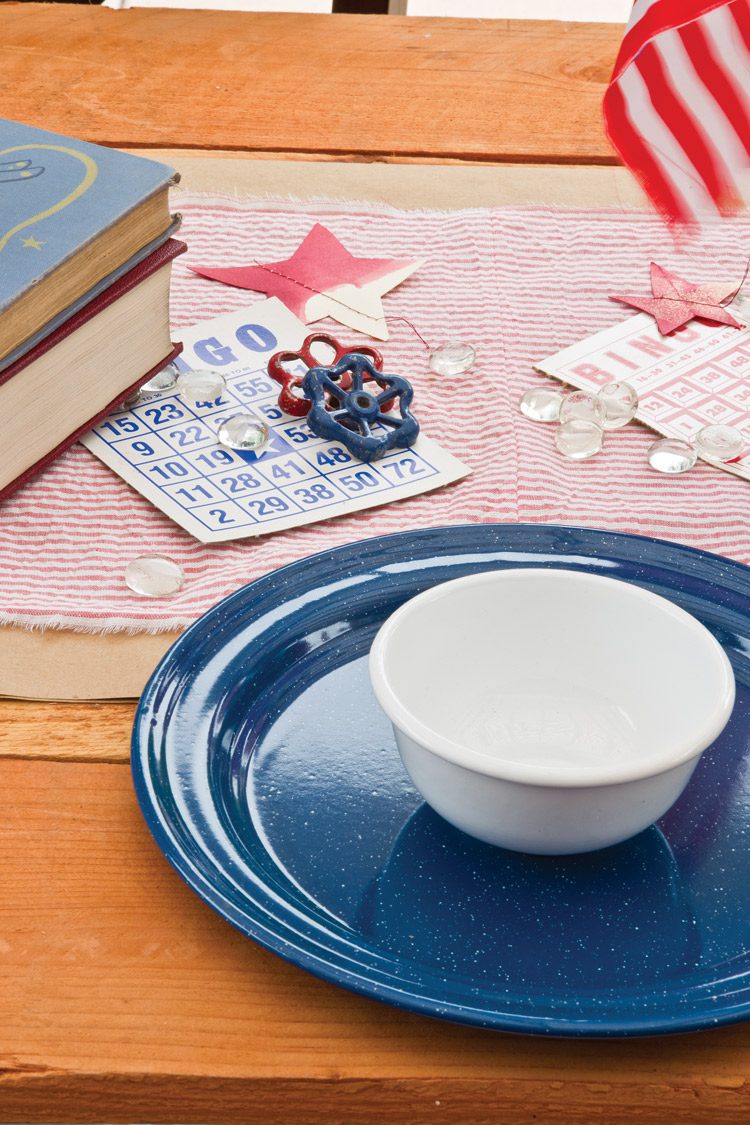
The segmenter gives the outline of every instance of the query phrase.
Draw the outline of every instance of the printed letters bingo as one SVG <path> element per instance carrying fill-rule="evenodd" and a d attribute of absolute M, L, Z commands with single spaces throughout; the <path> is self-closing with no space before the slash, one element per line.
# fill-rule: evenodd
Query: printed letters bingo
<path fill-rule="evenodd" d="M 177 363 L 185 369 L 212 368 L 222 372 L 227 388 L 212 402 L 187 403 L 174 390 L 109 416 L 81 440 L 97 456 L 169 516 L 203 543 L 259 535 L 351 512 L 436 488 L 464 476 L 470 470 L 423 435 L 411 449 L 396 451 L 369 465 L 356 460 L 343 446 L 315 437 L 303 419 L 286 416 L 277 405 L 279 387 L 267 374 L 268 358 L 278 350 L 296 350 L 310 330 L 274 297 L 195 327 L 183 335 L 184 351 Z M 239 412 L 250 412 L 265 420 L 271 428 L 271 440 L 262 454 L 228 449 L 217 443 L 216 432 L 224 420 Z"/>
<path fill-rule="evenodd" d="M 639 394 L 638 420 L 667 437 L 690 441 L 700 429 L 710 424 L 724 424 L 738 429 L 745 437 L 750 450 L 750 330 L 715 325 L 696 320 L 665 336 L 661 336 L 653 319 L 648 314 L 638 314 L 535 365 L 536 369 L 582 390 L 595 391 L 610 381 L 627 381 Z M 750 456 L 749 452 L 733 463 L 714 463 L 725 470 L 750 480 Z M 748 312 L 739 301 L 731 308 L 739 320 L 744 321 Z"/>

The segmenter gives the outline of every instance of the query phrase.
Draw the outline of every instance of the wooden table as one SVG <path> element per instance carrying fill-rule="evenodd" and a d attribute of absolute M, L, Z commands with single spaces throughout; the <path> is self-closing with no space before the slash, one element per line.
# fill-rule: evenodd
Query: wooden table
<path fill-rule="evenodd" d="M 547 1041 L 482 1032 L 432 1021 L 346 993 L 286 964 L 236 933 L 185 887 L 155 847 L 137 809 L 127 765 L 132 703 L 64 704 L 0 701 L 0 768 L 4 809 L 0 830 L 0 1121 L 251 1122 L 255 1125 L 335 1125 L 339 1122 L 471 1123 L 586 1122 L 749 1122 L 750 1026 L 738 1026 L 676 1038 L 604 1042 Z M 0 3 L 0 105 L 5 116 L 106 144 L 219 150 L 258 158 L 289 153 L 302 159 L 460 161 L 603 164 L 614 161 L 600 128 L 600 101 L 621 34 L 618 27 L 388 17 L 255 15 Z"/>

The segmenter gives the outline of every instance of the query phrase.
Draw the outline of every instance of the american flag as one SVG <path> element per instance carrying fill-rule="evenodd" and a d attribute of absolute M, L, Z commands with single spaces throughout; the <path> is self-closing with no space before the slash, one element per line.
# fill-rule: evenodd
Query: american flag
<path fill-rule="evenodd" d="M 613 145 L 658 209 L 671 220 L 684 223 L 699 222 L 734 209 L 742 203 L 742 183 L 750 169 L 750 0 L 636 0 L 604 99 L 605 126 Z"/>

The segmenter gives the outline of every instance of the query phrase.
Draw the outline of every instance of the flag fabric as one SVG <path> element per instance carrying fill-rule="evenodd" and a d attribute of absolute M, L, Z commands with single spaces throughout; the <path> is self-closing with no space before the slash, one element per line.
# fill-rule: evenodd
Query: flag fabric
<path fill-rule="evenodd" d="M 750 0 L 635 0 L 603 105 L 606 130 L 623 163 L 631 169 L 654 204 L 669 220 L 684 223 L 699 222 L 735 209 L 742 204 L 742 184 L 750 169 Z"/>

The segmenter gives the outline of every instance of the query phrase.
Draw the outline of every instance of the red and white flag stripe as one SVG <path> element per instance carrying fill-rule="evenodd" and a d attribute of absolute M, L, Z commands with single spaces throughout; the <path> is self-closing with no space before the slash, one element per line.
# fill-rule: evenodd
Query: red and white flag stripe
<path fill-rule="evenodd" d="M 633 171 L 651 200 L 667 218 L 684 223 L 696 222 L 734 209 L 742 202 L 744 182 L 750 171 L 750 0 L 636 0 L 604 100 L 604 115 L 607 132 L 624 163 Z"/>

